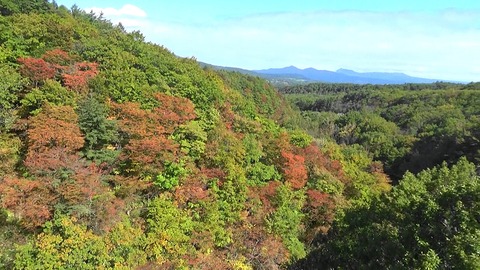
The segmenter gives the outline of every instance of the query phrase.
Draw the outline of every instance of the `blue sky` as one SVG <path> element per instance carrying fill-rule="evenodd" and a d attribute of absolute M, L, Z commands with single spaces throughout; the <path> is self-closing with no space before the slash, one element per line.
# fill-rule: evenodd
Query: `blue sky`
<path fill-rule="evenodd" d="M 345 68 L 363 72 L 373 71 L 402 72 L 415 76 L 447 80 L 480 81 L 480 1 L 409 0 L 397 1 L 320 1 L 311 0 L 295 1 L 245 0 L 241 1 L 211 0 L 196 1 L 190 0 L 171 0 L 149 1 L 144 0 L 90 1 L 57 0 L 58 4 L 70 7 L 74 4 L 88 11 L 103 12 L 105 17 L 116 23 L 121 22 L 129 30 L 140 30 L 148 40 L 164 46 L 179 56 L 188 57 L 194 56 L 200 61 L 223 66 L 231 66 L 249 69 L 259 69 L 294 65 L 301 68 L 313 67 L 319 69 L 333 70 Z"/>

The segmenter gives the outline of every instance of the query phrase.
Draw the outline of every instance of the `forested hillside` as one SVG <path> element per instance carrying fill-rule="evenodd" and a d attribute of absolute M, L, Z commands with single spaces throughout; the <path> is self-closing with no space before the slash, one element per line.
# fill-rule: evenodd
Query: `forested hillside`
<path fill-rule="evenodd" d="M 233 72 L 221 72 L 202 67 L 193 59 L 179 58 L 162 46 L 145 42 L 141 32 L 130 32 L 94 14 L 88 14 L 76 7 L 68 8 L 41 0 L 1 0 L 0 8 L 0 269 L 159 269 L 276 269 L 294 264 L 317 247 L 317 239 L 328 232 L 334 220 L 348 214 L 347 209 L 364 209 L 390 189 L 389 178 L 383 173 L 381 163 L 375 162 L 365 149 L 355 146 L 340 146 L 333 141 L 313 138 L 300 128 L 301 116 L 265 80 Z"/>
<path fill-rule="evenodd" d="M 480 184 L 479 180 L 480 144 L 480 83 L 465 84 L 439 83 L 431 84 L 377 85 L 329 84 L 322 83 L 281 88 L 289 101 L 300 109 L 305 120 L 302 124 L 312 136 L 367 151 L 369 156 L 384 166 L 386 174 L 395 182 L 392 190 L 359 207 L 348 207 L 336 220 L 327 234 L 318 235 L 313 244 L 316 248 L 306 258 L 292 265 L 290 269 L 480 269 Z"/>

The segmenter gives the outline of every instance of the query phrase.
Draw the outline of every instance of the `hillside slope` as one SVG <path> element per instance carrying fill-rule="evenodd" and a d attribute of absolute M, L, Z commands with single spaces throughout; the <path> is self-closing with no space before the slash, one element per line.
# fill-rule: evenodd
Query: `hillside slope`
<path fill-rule="evenodd" d="M 298 128 L 299 113 L 291 109 L 275 89 L 264 80 L 234 72 L 216 71 L 202 67 L 193 59 L 180 58 L 161 46 L 145 42 L 141 32 L 130 33 L 102 18 L 73 7 L 69 9 L 46 1 L 7 1 L 0 1 L 0 75 L 0 203 L 0 268 L 128 269 L 137 267 L 156 268 L 232 269 L 273 268 L 304 258 L 317 234 L 328 231 L 336 212 L 344 207 L 365 205 L 389 188 L 388 179 L 365 151 L 357 147 L 341 147 L 330 141 L 317 141 Z"/>

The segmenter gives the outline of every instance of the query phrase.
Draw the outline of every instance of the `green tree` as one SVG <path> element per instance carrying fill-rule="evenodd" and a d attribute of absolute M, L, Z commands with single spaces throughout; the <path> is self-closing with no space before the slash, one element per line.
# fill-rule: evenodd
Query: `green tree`
<path fill-rule="evenodd" d="M 0 65 L 0 76 L 2 79 L 0 82 L 0 133 L 6 132 L 11 129 L 16 119 L 15 110 L 18 106 L 18 102 L 21 91 L 26 83 L 25 79 L 22 78 L 18 72 L 14 69 L 7 65 Z"/>
<path fill-rule="evenodd" d="M 408 173 L 393 190 L 365 207 L 356 208 L 346 211 L 345 217 L 337 222 L 329 233 L 326 242 L 321 243 L 318 251 L 312 254 L 309 263 L 316 264 L 319 269 L 330 268 L 349 268 L 353 265 L 360 269 L 478 269 L 480 265 L 480 225 L 479 221 L 480 205 L 480 182 L 475 170 L 475 166 L 462 158 L 458 163 L 449 168 L 444 164 L 439 167 L 426 170 L 416 175 Z"/>
<path fill-rule="evenodd" d="M 304 216 L 301 210 L 305 201 L 305 197 L 302 191 L 294 191 L 287 185 L 280 185 L 277 189 L 277 193 L 275 196 L 274 203 L 277 209 L 265 219 L 266 225 L 269 231 L 281 237 L 286 247 L 289 251 L 293 260 L 301 259 L 306 256 L 305 246 L 300 240 L 301 232 L 301 223 Z"/>
<path fill-rule="evenodd" d="M 119 153 L 120 152 L 114 149 L 119 142 L 119 137 L 117 124 L 112 120 L 107 119 L 108 115 L 108 110 L 106 106 L 93 97 L 90 97 L 79 103 L 80 104 L 77 110 L 79 127 L 83 134 L 85 139 L 84 152 L 86 157 L 98 163 L 111 163 L 115 160 Z"/>
<path fill-rule="evenodd" d="M 147 227 L 146 232 L 146 249 L 149 259 L 161 264 L 168 262 L 175 261 L 179 265 L 183 264 L 181 257 L 186 254 L 193 252 L 194 248 L 189 241 L 194 227 L 194 223 L 187 213 L 178 208 L 173 201 L 165 196 L 161 195 L 150 202 L 146 216 Z"/>
<path fill-rule="evenodd" d="M 37 236 L 35 240 L 24 245 L 18 246 L 15 262 L 15 269 L 96 269 L 108 265 L 108 254 L 107 249 L 100 236 L 95 235 L 84 226 L 76 224 L 74 219 L 66 217 L 58 217 L 45 225 L 44 231 Z"/>

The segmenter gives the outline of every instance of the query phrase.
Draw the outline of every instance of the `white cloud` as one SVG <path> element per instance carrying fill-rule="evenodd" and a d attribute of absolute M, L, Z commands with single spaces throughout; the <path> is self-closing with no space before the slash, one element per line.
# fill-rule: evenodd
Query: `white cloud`
<path fill-rule="evenodd" d="M 136 17 L 147 17 L 147 13 L 145 11 L 138 7 L 130 4 L 125 4 L 125 5 L 120 8 L 121 9 L 116 9 L 111 7 L 103 8 L 94 7 L 85 9 L 88 12 L 92 11 L 96 14 L 103 14 L 106 18 L 115 17 L 129 16 Z"/>
<path fill-rule="evenodd" d="M 129 4 L 127 4 L 118 9 L 110 7 L 103 8 L 95 7 L 85 9 L 86 13 L 91 11 L 98 15 L 103 14 L 103 17 L 110 20 L 112 23 L 117 24 L 121 23 L 123 27 L 128 30 L 137 30 L 149 27 L 149 22 L 147 18 L 147 13 L 139 7 Z"/>

